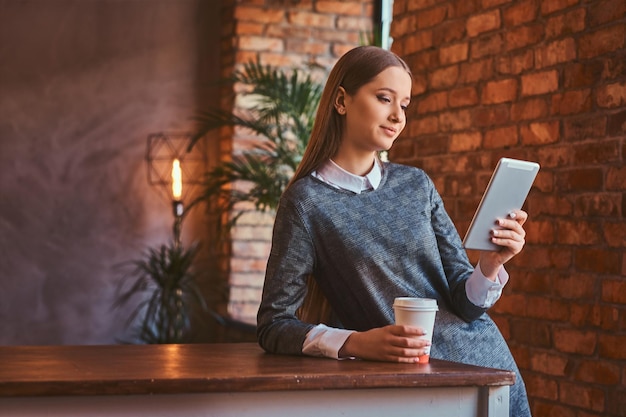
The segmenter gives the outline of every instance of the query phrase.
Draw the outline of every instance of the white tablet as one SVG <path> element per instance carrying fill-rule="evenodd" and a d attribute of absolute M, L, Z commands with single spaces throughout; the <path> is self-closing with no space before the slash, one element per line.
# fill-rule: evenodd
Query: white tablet
<path fill-rule="evenodd" d="M 498 163 L 487 186 L 463 241 L 463 246 L 467 249 L 489 250 L 493 251 L 501 248 L 490 241 L 491 236 L 490 231 L 497 227 L 495 223 L 497 218 L 506 218 L 511 211 L 521 208 L 530 190 L 539 169 L 539 163 L 506 158 L 502 158 Z"/>

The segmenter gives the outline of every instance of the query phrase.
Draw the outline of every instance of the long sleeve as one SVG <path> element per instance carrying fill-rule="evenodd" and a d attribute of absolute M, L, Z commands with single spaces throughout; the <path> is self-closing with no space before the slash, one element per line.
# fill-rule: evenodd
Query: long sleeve
<path fill-rule="evenodd" d="M 259 343 L 267 352 L 289 354 L 302 354 L 302 348 L 307 333 L 315 326 L 299 321 L 295 315 L 297 308 L 301 305 L 306 293 L 306 278 L 312 272 L 314 263 L 314 252 L 313 245 L 293 206 L 283 199 L 277 211 L 274 227 L 272 246 L 267 266 L 261 304 L 257 316 L 257 334 Z"/>

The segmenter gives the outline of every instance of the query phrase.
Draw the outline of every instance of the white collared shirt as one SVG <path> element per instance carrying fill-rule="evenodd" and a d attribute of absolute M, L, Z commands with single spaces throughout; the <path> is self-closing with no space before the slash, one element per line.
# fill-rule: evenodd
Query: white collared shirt
<path fill-rule="evenodd" d="M 347 190 L 359 194 L 364 191 L 378 188 L 382 179 L 382 168 L 377 159 L 370 172 L 363 176 L 355 175 L 343 169 L 332 160 L 328 160 L 318 170 L 314 171 L 311 175 L 339 189 Z M 309 331 L 304 342 L 302 352 L 307 355 L 314 356 L 322 356 L 339 359 L 338 353 L 341 348 L 353 330 L 337 329 L 320 324 Z M 489 308 L 500 298 L 504 285 L 508 282 L 509 276 L 503 266 L 498 273 L 495 282 L 485 278 L 478 263 L 466 283 L 466 290 L 468 298 L 473 304 L 483 308 Z"/>

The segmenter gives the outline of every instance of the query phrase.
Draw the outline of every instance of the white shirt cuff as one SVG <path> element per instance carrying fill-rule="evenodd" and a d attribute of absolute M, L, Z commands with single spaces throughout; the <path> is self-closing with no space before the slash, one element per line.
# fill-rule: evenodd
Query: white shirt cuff
<path fill-rule="evenodd" d="M 482 272 L 478 263 L 466 283 L 466 291 L 468 299 L 477 306 L 483 308 L 489 308 L 494 305 L 501 296 L 503 287 L 505 286 L 509 279 L 509 275 L 503 265 L 500 269 L 497 274 L 495 282 L 486 278 Z"/>
<path fill-rule="evenodd" d="M 341 348 L 347 339 L 355 331 L 328 327 L 323 324 L 319 324 L 309 331 L 303 344 L 302 352 L 306 355 L 313 356 L 322 356 L 337 359 L 339 359 L 338 353 Z"/>

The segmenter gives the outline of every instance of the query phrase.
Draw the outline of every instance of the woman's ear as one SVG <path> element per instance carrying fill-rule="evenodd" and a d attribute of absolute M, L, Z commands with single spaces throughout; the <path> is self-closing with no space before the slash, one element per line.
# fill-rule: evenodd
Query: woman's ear
<path fill-rule="evenodd" d="M 335 96 L 334 105 L 335 108 L 337 112 L 341 115 L 345 114 L 346 110 L 345 105 L 346 92 L 344 88 L 340 86 L 337 91 Z"/>

